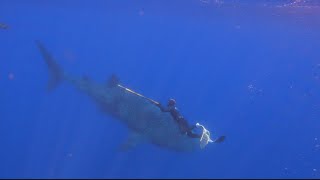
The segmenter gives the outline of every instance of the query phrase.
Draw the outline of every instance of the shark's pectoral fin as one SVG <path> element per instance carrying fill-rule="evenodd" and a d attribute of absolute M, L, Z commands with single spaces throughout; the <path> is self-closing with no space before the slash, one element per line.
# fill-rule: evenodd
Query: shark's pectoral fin
<path fill-rule="evenodd" d="M 118 150 L 124 152 L 124 151 L 128 151 L 132 149 L 138 145 L 139 144 L 143 143 L 145 140 L 144 136 L 140 134 L 133 132 L 131 132 L 128 137 L 126 141 L 119 146 Z"/>

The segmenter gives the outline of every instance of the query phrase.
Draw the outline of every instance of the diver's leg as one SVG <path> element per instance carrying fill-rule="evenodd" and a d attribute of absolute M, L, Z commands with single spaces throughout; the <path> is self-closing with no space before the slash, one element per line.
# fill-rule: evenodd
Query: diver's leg
<path fill-rule="evenodd" d="M 191 132 L 192 131 L 187 131 L 187 135 L 192 138 L 201 138 L 201 135 L 196 134 Z"/>
<path fill-rule="evenodd" d="M 190 130 L 194 130 L 192 129 L 196 128 L 196 125 L 192 125 L 190 128 Z"/>

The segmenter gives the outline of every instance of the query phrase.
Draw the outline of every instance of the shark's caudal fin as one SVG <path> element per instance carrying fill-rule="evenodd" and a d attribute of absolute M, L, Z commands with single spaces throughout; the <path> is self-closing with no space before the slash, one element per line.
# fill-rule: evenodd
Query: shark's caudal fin
<path fill-rule="evenodd" d="M 63 78 L 63 72 L 59 65 L 60 64 L 57 64 L 51 55 L 43 45 L 41 42 L 37 41 L 36 42 L 36 43 L 47 65 L 49 70 L 50 75 L 47 88 L 48 88 L 48 91 L 50 91 L 56 88 L 62 80 Z"/>

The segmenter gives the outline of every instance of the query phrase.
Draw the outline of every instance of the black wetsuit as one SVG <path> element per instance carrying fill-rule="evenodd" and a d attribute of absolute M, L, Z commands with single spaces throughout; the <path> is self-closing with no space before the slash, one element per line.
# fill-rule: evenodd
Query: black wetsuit
<path fill-rule="evenodd" d="M 163 112 L 170 112 L 170 113 L 176 122 L 178 123 L 181 133 L 186 133 L 189 137 L 194 138 L 199 138 L 202 136 L 197 134 L 196 134 L 191 131 L 197 126 L 194 125 L 190 127 L 190 126 L 186 120 L 185 120 L 183 116 L 181 116 L 178 110 L 175 106 L 170 106 L 164 107 L 160 104 L 157 104 L 157 105 L 161 110 Z"/>

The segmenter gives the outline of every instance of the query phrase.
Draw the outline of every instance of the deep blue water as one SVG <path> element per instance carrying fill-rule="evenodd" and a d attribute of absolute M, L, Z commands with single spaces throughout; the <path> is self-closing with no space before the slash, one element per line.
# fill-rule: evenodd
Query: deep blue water
<path fill-rule="evenodd" d="M 166 1 L 145 0 L 125 1 L 42 1 L 38 0 L 22 1 L 1 0 L 0 5 L 0 23 L 7 24 L 9 29 L 0 29 L 0 167 L 0 178 L 188 178 L 320 178 L 320 172 L 320 33 L 320 9 L 315 0 L 296 3 L 289 1 L 226 1 L 222 4 L 212 1 L 186 0 Z M 124 125 L 98 110 L 92 100 L 65 82 L 52 92 L 46 92 L 48 76 L 47 68 L 35 44 L 35 40 L 41 40 L 65 70 L 80 76 L 86 75 L 104 84 L 113 72 L 120 78 L 121 83 L 149 97 L 164 103 L 171 97 L 176 99 L 181 113 L 192 123 L 198 122 L 205 125 L 214 137 L 226 134 L 227 140 L 221 144 L 210 144 L 203 150 L 190 153 L 177 153 L 151 145 L 142 145 L 126 153 L 116 151 L 117 147 L 126 139 L 128 131 Z"/>

